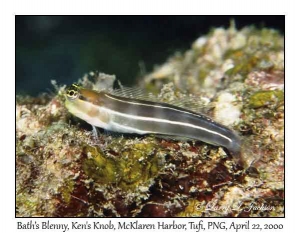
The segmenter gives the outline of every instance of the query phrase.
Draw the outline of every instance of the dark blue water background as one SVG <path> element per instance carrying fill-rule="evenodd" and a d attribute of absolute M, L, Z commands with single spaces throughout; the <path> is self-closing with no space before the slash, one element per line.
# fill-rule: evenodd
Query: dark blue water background
<path fill-rule="evenodd" d="M 284 34 L 284 16 L 16 16 L 16 93 L 35 95 L 53 88 L 50 83 L 50 79 L 55 79 L 60 84 L 70 84 L 75 81 L 89 71 L 98 70 L 108 74 L 114 74 L 125 84 L 130 86 L 136 82 L 143 72 L 150 72 L 155 65 L 163 63 L 170 56 L 177 52 L 183 52 L 191 47 L 192 42 L 200 36 L 207 34 L 213 27 L 228 27 L 231 19 L 235 19 L 236 25 L 239 29 L 245 26 L 254 25 L 259 28 L 264 27 L 269 27 L 279 30 Z"/>

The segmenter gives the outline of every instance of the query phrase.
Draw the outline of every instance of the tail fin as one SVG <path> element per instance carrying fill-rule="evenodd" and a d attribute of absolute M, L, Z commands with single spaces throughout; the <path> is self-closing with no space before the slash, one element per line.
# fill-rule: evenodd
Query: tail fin
<path fill-rule="evenodd" d="M 235 145 L 233 149 L 231 150 L 230 150 L 234 160 L 235 160 L 237 164 L 241 165 L 244 169 L 246 169 L 254 165 L 262 156 L 263 152 L 263 148 L 258 146 L 260 144 L 258 143 L 254 143 L 254 141 L 252 137 L 241 137 L 241 140 L 239 145 Z"/>

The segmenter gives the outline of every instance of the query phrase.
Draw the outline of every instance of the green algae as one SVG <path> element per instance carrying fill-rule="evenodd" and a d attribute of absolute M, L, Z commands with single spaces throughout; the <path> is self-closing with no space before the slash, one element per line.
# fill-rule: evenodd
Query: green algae
<path fill-rule="evenodd" d="M 117 182 L 117 164 L 115 160 L 116 159 L 106 157 L 99 148 L 90 146 L 86 146 L 84 149 L 84 153 L 86 153 L 88 157 L 88 158 L 83 161 L 83 169 L 86 174 L 98 182 L 102 184 L 106 184 L 113 183 Z"/>
<path fill-rule="evenodd" d="M 122 152 L 121 158 L 118 166 L 122 175 L 120 183 L 120 187 L 125 189 L 129 189 L 148 182 L 152 177 L 152 179 L 156 177 L 158 173 L 159 169 L 159 159 L 155 153 L 155 149 L 156 145 L 149 143 L 146 144 L 140 143 L 136 144 Z"/>
<path fill-rule="evenodd" d="M 228 52 L 227 56 L 234 60 L 235 66 L 225 72 L 226 75 L 233 76 L 239 74 L 244 76 L 245 78 L 247 74 L 256 67 L 259 62 L 259 58 L 253 55 L 251 55 L 245 54 L 245 52 L 241 50 L 238 51 L 234 51 L 231 55 L 231 52 Z"/>
<path fill-rule="evenodd" d="M 269 104 L 276 103 L 280 102 L 284 100 L 284 95 L 283 91 L 277 90 L 273 91 L 259 91 L 251 95 L 249 99 L 249 107 L 252 108 L 258 108 L 269 105 Z"/>
<path fill-rule="evenodd" d="M 69 179 L 70 180 L 66 179 L 65 183 L 60 187 L 59 188 L 58 190 L 62 197 L 62 198 L 66 204 L 69 204 L 71 200 L 72 196 L 72 191 L 73 193 L 75 183 L 74 181 Z"/>
<path fill-rule="evenodd" d="M 149 181 L 157 176 L 159 169 L 159 159 L 155 153 L 155 145 L 151 143 L 140 143 L 128 146 L 119 151 L 119 156 L 109 157 L 103 153 L 100 149 L 96 147 L 86 146 L 84 150 L 88 157 L 83 163 L 83 169 L 88 176 L 92 178 L 97 182 L 103 184 L 116 184 L 123 189 L 133 189 L 143 184 L 147 184 Z"/>

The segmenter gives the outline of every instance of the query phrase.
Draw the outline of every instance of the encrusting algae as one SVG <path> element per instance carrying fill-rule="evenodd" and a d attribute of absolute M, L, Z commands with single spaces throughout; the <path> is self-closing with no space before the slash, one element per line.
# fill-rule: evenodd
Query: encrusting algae
<path fill-rule="evenodd" d="M 245 147 L 241 153 L 242 165 L 224 148 L 197 141 L 151 135 L 122 134 L 103 131 L 100 127 L 96 137 L 90 125 L 69 113 L 64 104 L 66 87 L 54 84 L 57 92 L 57 96 L 42 95 L 36 98 L 17 95 L 16 119 L 16 215 L 24 217 L 38 216 L 59 217 L 170 217 L 174 216 L 229 217 L 276 217 L 284 215 L 284 57 L 283 36 L 275 30 L 247 27 L 239 31 L 232 25 L 229 29 L 217 28 L 194 42 L 191 49 L 182 54 L 177 54 L 151 73 L 140 79 L 140 86 L 162 101 L 170 103 L 181 102 L 182 107 L 200 112 L 235 130 L 240 136 Z M 95 72 L 91 72 L 78 82 L 83 88 L 94 89 L 112 87 L 116 77 Z"/>
<path fill-rule="evenodd" d="M 149 185 L 148 183 L 152 181 L 157 176 L 159 168 L 159 155 L 155 149 L 157 146 L 152 143 L 138 143 L 127 146 L 118 149 L 119 157 L 111 156 L 109 151 L 113 152 L 114 148 L 108 147 L 108 151 L 107 155 L 99 151 L 100 148 L 88 146 L 84 148 L 84 153 L 88 156 L 83 163 L 83 169 L 88 176 L 92 178 L 97 182 L 101 184 L 114 184 L 124 190 L 131 189 L 145 185 Z"/>

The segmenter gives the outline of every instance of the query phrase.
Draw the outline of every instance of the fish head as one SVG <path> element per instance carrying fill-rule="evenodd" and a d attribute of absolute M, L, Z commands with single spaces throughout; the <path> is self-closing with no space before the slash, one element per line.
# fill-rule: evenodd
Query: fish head
<path fill-rule="evenodd" d="M 101 92 L 97 92 L 93 90 L 83 88 L 77 84 L 73 84 L 69 87 L 68 87 L 65 93 L 65 105 L 69 112 L 74 115 L 84 120 L 93 125 L 102 125 L 99 123 L 95 124 L 95 121 L 100 121 L 105 122 L 107 121 L 107 117 L 104 113 L 99 110 L 103 104 L 102 97 L 103 94 Z"/>
<path fill-rule="evenodd" d="M 67 88 L 65 95 L 66 99 L 66 101 L 75 102 L 79 100 L 97 105 L 101 105 L 102 101 L 101 100 L 101 93 L 93 90 L 83 88 L 83 87 L 77 84 L 72 84 L 71 86 Z"/>

